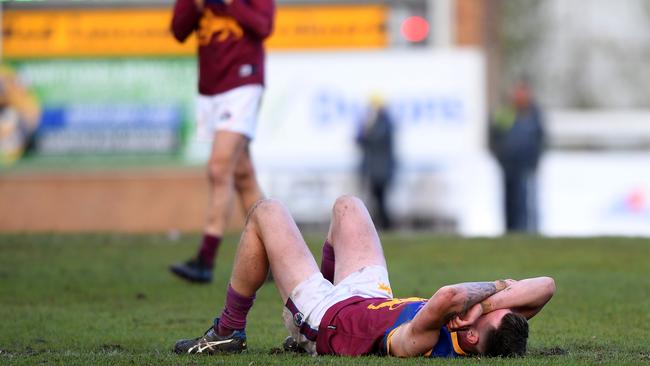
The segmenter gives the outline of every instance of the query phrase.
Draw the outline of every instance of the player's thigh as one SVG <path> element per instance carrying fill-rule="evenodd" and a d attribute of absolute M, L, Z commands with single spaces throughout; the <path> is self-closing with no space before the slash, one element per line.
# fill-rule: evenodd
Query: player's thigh
<path fill-rule="evenodd" d="M 334 284 L 338 283 L 350 274 L 359 270 L 364 267 L 376 265 L 386 267 L 386 263 L 378 234 L 371 219 L 367 209 L 361 200 L 352 196 L 344 196 L 337 199 L 334 205 L 332 213 L 332 220 L 328 237 L 335 250 L 335 269 Z"/>
<path fill-rule="evenodd" d="M 264 244 L 274 279 L 284 301 L 289 297 L 294 288 L 307 279 L 313 274 L 319 272 L 318 267 L 312 254 L 308 248 L 295 222 L 286 207 L 277 200 L 267 199 L 258 202 L 251 211 L 248 218 L 248 224 L 255 225 L 257 234 Z"/>

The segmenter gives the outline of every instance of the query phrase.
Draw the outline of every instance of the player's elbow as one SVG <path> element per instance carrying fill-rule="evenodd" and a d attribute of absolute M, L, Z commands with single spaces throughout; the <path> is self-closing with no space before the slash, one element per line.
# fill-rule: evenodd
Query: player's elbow
<path fill-rule="evenodd" d="M 194 28 L 185 24 L 182 18 L 174 16 L 171 21 L 170 30 L 173 36 L 178 42 L 183 43 L 189 36 L 193 32 Z"/>
<path fill-rule="evenodd" d="M 264 22 L 258 27 L 257 32 L 259 37 L 263 39 L 267 38 L 272 34 L 273 30 L 273 25 L 271 21 L 267 21 L 269 22 Z"/>
<path fill-rule="evenodd" d="M 173 24 L 172 24 L 171 28 L 171 32 L 173 36 L 178 42 L 182 43 L 186 40 L 190 33 L 191 32 L 185 32 L 182 30 L 177 26 Z"/>
<path fill-rule="evenodd" d="M 440 288 L 434 295 L 440 302 L 446 305 L 450 312 L 461 312 L 462 308 L 466 301 L 465 292 L 461 289 L 456 286 L 451 285 L 447 285 Z"/>
<path fill-rule="evenodd" d="M 555 282 L 553 278 L 551 277 L 541 277 L 541 279 L 543 283 L 543 287 L 544 291 L 548 297 L 549 299 L 555 294 L 556 288 Z"/>

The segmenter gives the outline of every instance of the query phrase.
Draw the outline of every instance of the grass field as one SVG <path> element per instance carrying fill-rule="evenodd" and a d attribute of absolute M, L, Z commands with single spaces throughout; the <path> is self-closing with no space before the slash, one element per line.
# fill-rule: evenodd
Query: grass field
<path fill-rule="evenodd" d="M 531 321 L 529 356 L 523 359 L 481 359 L 443 360 L 415 359 L 315 357 L 274 353 L 286 334 L 281 321 L 281 303 L 273 285 L 266 285 L 258 294 L 256 304 L 248 319 L 249 350 L 243 355 L 213 357 L 201 356 L 177 356 L 169 351 L 176 339 L 200 335 L 221 308 L 236 237 L 230 237 L 222 249 L 215 282 L 207 286 L 187 285 L 167 274 L 166 265 L 193 253 L 198 236 L 186 235 L 172 242 L 166 236 L 84 235 L 26 235 L 0 235 L 0 364 L 66 364 L 119 365 L 123 364 L 220 365 L 297 365 L 480 364 L 568 365 L 573 364 L 650 364 L 650 241 L 638 239 L 549 239 L 514 236 L 501 239 L 468 239 L 402 234 L 386 235 L 383 239 L 395 296 L 428 296 L 441 285 L 454 282 L 549 275 L 556 279 L 557 293 L 543 312 Z M 319 253 L 320 234 L 308 238 L 314 252 Z"/>

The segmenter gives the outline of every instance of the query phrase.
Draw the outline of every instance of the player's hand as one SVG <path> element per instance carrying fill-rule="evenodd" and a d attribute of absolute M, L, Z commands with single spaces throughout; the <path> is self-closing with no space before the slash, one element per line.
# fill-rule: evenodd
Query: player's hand
<path fill-rule="evenodd" d="M 449 321 L 447 325 L 449 330 L 462 330 L 467 328 L 473 324 L 483 314 L 483 310 L 481 304 L 474 304 L 465 314 L 457 315 L 453 319 Z"/>
<path fill-rule="evenodd" d="M 507 287 L 509 287 L 513 285 L 519 281 L 512 279 L 506 279 L 504 280 L 506 283 Z"/>
<path fill-rule="evenodd" d="M 205 5 L 205 0 L 194 0 L 196 6 L 198 10 L 203 10 Z"/>

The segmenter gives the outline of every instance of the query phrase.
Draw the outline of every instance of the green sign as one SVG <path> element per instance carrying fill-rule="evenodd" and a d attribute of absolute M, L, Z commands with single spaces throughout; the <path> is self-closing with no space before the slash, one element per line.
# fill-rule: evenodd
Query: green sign
<path fill-rule="evenodd" d="M 197 78 L 195 58 L 174 58 L 152 59 L 135 59 L 14 61 L 10 63 L 40 101 L 43 111 L 40 125 L 36 135 L 36 149 L 39 154 L 140 153 L 164 153 L 175 154 L 181 152 L 193 115 Z"/>

